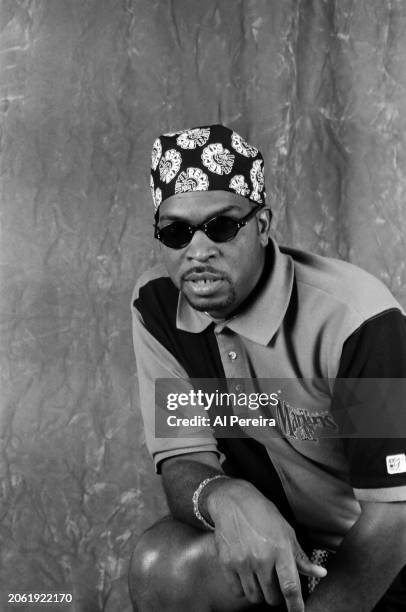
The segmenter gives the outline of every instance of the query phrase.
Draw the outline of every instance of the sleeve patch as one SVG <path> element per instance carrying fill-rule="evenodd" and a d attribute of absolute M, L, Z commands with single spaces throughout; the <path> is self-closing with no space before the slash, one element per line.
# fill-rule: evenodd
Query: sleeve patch
<path fill-rule="evenodd" d="M 405 453 L 401 454 L 391 455 L 386 456 L 386 465 L 388 474 L 392 475 L 393 474 L 397 474 L 406 473 L 406 454 Z"/>

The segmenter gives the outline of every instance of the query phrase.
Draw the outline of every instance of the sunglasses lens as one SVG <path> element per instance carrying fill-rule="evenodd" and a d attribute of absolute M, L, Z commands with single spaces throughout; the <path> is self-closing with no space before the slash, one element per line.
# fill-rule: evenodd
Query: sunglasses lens
<path fill-rule="evenodd" d="M 228 216 L 222 215 L 215 217 L 203 225 L 195 226 L 191 226 L 184 222 L 178 221 L 172 223 L 158 230 L 159 236 L 160 241 L 167 246 L 174 249 L 179 249 L 183 248 L 189 244 L 196 230 L 200 229 L 204 231 L 210 240 L 221 243 L 232 240 L 236 235 L 238 231 L 256 211 L 254 210 L 247 216 L 242 219 L 236 220 Z"/>
<path fill-rule="evenodd" d="M 192 238 L 192 234 L 189 227 L 186 223 L 180 222 L 174 222 L 160 229 L 159 232 L 160 239 L 167 247 L 178 249 L 182 248 L 188 244 Z"/>
<path fill-rule="evenodd" d="M 238 222 L 230 217 L 224 216 L 218 216 L 212 220 L 207 224 L 207 228 L 206 232 L 208 237 L 212 240 L 216 242 L 223 242 L 231 240 L 236 235 L 238 228 Z"/>

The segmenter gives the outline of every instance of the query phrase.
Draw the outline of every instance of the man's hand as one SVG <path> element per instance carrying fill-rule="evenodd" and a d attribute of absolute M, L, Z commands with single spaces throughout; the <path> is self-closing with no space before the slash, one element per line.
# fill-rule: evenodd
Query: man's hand
<path fill-rule="evenodd" d="M 299 573 L 322 579 L 326 574 L 326 570 L 310 562 L 298 543 L 294 531 L 274 505 L 251 484 L 244 480 L 220 478 L 213 481 L 204 487 L 199 498 L 199 510 L 215 527 L 215 539 L 219 560 L 232 591 L 237 596 L 245 596 L 250 603 L 257 603 L 264 600 L 271 605 L 275 605 L 285 599 L 289 612 L 304 612 Z M 223 473 L 217 457 L 214 453 L 195 453 L 166 460 L 162 467 L 163 481 L 172 515 L 179 520 L 201 528 L 202 524 L 193 514 L 192 494 L 204 479 Z"/>
<path fill-rule="evenodd" d="M 271 502 L 262 495 L 256 488 L 246 481 L 232 479 L 215 482 L 205 500 L 207 511 L 215 525 L 215 539 L 220 560 L 227 581 L 235 595 L 244 595 L 251 603 L 258 603 L 264 600 L 271 605 L 277 605 L 284 598 L 289 612 L 304 612 L 299 573 L 320 578 L 326 576 L 326 570 L 310 562 L 297 541 L 294 531 Z"/>

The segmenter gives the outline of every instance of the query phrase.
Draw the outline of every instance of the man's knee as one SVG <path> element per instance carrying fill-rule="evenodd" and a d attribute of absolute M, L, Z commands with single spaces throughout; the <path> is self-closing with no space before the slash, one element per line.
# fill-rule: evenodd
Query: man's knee
<path fill-rule="evenodd" d="M 213 537 L 208 534 L 201 534 L 188 526 L 171 519 L 164 519 L 153 526 L 142 535 L 136 546 L 131 559 L 129 575 L 129 586 L 132 602 L 142 612 L 151 610 L 167 610 L 196 609 L 196 598 L 197 592 L 204 593 L 203 584 L 209 549 L 207 539 Z M 209 609 L 205 604 L 204 598 L 199 597 L 200 603 L 198 607 L 202 610 Z M 190 607 L 191 602 L 194 607 Z"/>

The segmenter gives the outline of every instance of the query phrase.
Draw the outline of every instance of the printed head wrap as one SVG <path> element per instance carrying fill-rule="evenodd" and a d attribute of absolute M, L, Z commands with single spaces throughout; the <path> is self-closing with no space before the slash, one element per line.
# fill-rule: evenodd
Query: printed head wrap
<path fill-rule="evenodd" d="M 222 125 L 211 125 L 198 127 L 161 136 L 155 140 L 152 151 L 150 183 L 155 213 L 163 201 L 173 195 L 193 191 L 223 190 L 238 194 L 257 204 L 265 204 L 264 164 L 262 155 L 257 148 L 249 144 L 236 132 Z"/>

